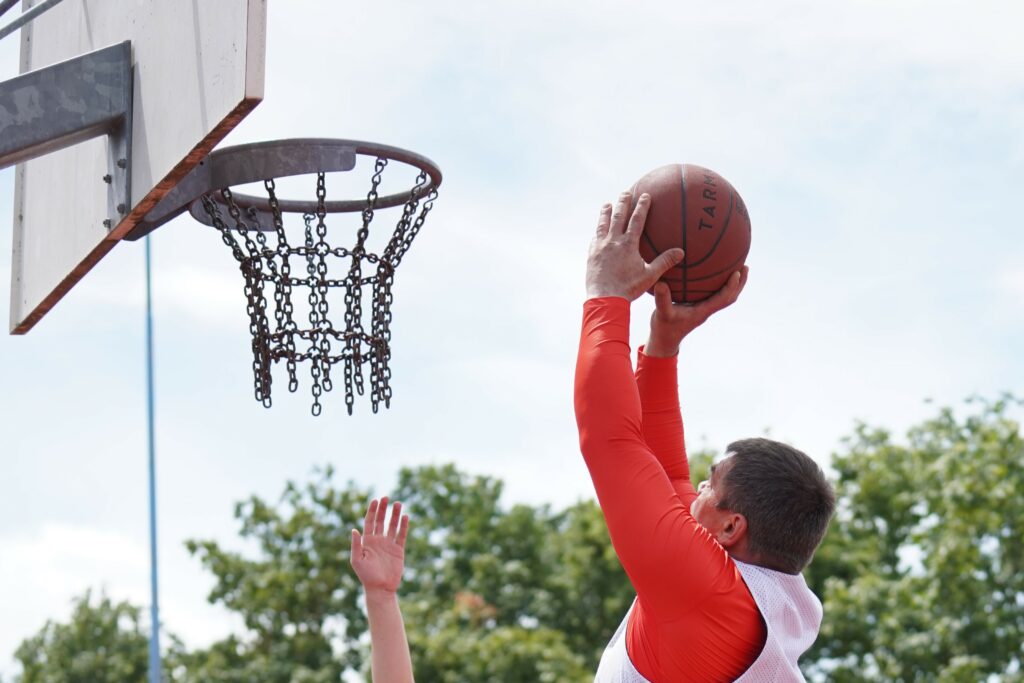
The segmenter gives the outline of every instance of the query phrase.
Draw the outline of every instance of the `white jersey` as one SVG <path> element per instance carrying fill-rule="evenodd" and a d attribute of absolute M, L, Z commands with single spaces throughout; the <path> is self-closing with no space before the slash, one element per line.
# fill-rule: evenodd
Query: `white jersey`
<path fill-rule="evenodd" d="M 805 681 L 797 664 L 799 657 L 812 645 L 818 634 L 823 614 L 821 603 L 808 587 L 802 575 L 791 575 L 734 560 L 764 619 L 767 629 L 766 643 L 753 664 L 735 681 L 745 683 L 788 683 Z M 652 683 L 638 672 L 627 655 L 625 633 L 632 606 L 605 649 L 594 683 Z M 656 683 L 677 683 L 670 681 L 659 681 Z"/>

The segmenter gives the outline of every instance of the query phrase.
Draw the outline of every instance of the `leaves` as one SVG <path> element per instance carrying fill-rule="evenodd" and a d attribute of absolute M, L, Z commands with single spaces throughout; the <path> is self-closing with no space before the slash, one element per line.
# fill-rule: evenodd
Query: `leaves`
<path fill-rule="evenodd" d="M 208 650 L 179 656 L 178 668 L 203 671 L 202 677 L 182 680 L 235 680 L 217 676 L 215 663 L 230 669 L 244 664 L 253 668 L 247 680 L 294 683 L 297 672 L 309 671 L 336 681 L 346 668 L 360 668 L 362 661 L 361 639 L 368 626 L 359 604 L 360 588 L 348 562 L 351 529 L 360 526 L 370 494 L 351 484 L 343 489 L 334 488 L 332 468 L 316 471 L 314 480 L 302 487 L 288 483 L 276 507 L 254 496 L 236 506 L 235 515 L 241 524 L 240 536 L 255 541 L 261 557 L 253 560 L 225 550 L 213 541 L 188 541 L 187 547 L 217 579 L 208 599 L 240 614 L 249 632 L 246 637 L 219 643 Z"/>
<path fill-rule="evenodd" d="M 140 609 L 124 602 L 114 603 L 103 593 L 93 605 L 91 593 L 87 592 L 74 602 L 72 618 L 69 624 L 48 622 L 38 634 L 22 642 L 14 655 L 24 669 L 17 681 L 21 683 L 145 683 L 148 670 L 148 637 L 140 628 Z"/>
<path fill-rule="evenodd" d="M 860 425 L 834 460 L 840 508 L 822 548 L 807 573 L 811 587 L 824 596 L 825 620 L 820 638 L 806 660 L 808 673 L 827 673 L 831 681 L 978 681 L 994 675 L 1008 681 L 1020 671 L 1024 630 L 1024 438 L 1009 412 L 1021 403 L 1009 396 L 993 402 L 970 400 L 962 417 L 950 407 L 908 432 L 906 445 L 894 444 L 889 433 Z"/>
<path fill-rule="evenodd" d="M 406 571 L 400 594 L 418 679 L 436 681 L 582 681 L 591 679 L 602 649 L 634 596 L 611 547 L 601 512 L 593 502 L 582 502 L 556 514 L 546 506 L 501 506 L 502 482 L 489 477 L 467 475 L 450 464 L 401 470 L 394 494 L 412 518 L 406 545 Z M 242 538 L 255 541 L 259 556 L 252 558 L 223 549 L 214 541 L 190 541 L 188 547 L 217 578 L 209 599 L 240 614 L 249 632 L 200 651 L 172 653 L 176 681 L 295 683 L 299 680 L 337 680 L 343 671 L 367 671 L 366 620 L 360 605 L 361 591 L 348 565 L 349 529 L 360 524 L 370 493 L 351 484 L 337 489 L 331 469 L 324 469 L 305 487 L 289 482 L 277 506 L 253 497 L 236 507 Z"/>
<path fill-rule="evenodd" d="M 1024 639 L 1024 435 L 1011 416 L 1022 402 L 1005 396 L 991 403 L 976 398 L 960 410 L 944 409 L 896 442 L 888 431 L 858 424 L 833 460 L 838 498 L 838 514 L 805 577 L 825 603 L 825 619 L 819 640 L 802 661 L 810 680 L 928 682 L 1023 681 L 1021 644 Z M 556 512 L 547 506 L 501 505 L 502 481 L 442 465 L 401 470 L 393 497 L 413 516 L 406 548 L 407 569 L 400 593 L 418 680 L 442 683 L 581 682 L 591 680 L 602 650 L 634 596 L 612 548 L 601 512 L 593 501 L 582 501 Z M 230 552 L 213 540 L 189 540 L 188 548 L 216 578 L 209 599 L 240 615 L 247 630 L 202 649 L 188 651 L 174 639 L 164 660 L 170 683 L 336 683 L 345 672 L 367 672 L 367 626 L 358 583 L 347 562 L 351 529 L 359 526 L 371 493 L 350 482 L 339 487 L 327 467 L 303 485 L 289 483 L 276 503 L 253 497 L 235 507 L 241 536 L 255 551 Z M 102 597 L 95 606 L 88 592 L 75 605 L 69 625 L 50 623 L 20 646 L 16 654 L 24 669 L 18 683 L 144 682 L 148 643 L 139 625 L 139 608 Z M 706 478 L 711 452 L 691 454 L 693 480 Z"/>

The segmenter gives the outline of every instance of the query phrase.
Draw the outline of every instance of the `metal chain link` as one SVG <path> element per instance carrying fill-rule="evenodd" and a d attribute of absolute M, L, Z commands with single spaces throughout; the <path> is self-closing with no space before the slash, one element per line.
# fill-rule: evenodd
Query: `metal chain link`
<path fill-rule="evenodd" d="M 298 389 L 297 365 L 309 362 L 313 416 L 322 414 L 322 396 L 333 389 L 331 370 L 339 362 L 343 367 L 346 411 L 352 415 L 356 396 L 365 394 L 364 363 L 369 365 L 370 397 L 373 413 L 382 405 L 390 408 L 391 390 L 390 348 L 394 273 L 422 227 L 437 195 L 436 189 L 423 194 L 429 178 L 421 171 L 385 248 L 379 255 L 366 250 L 383 174 L 389 160 L 380 156 L 376 159 L 354 246 L 332 246 L 327 241 L 325 172 L 317 173 L 315 212 L 303 215 L 304 229 L 301 243 L 290 245 L 274 179 L 265 180 L 272 225 L 260 224 L 260 213 L 253 208 L 241 211 L 228 187 L 218 191 L 227 209 L 227 219 L 211 195 L 202 196 L 201 204 L 235 258 L 244 277 L 244 291 L 252 343 L 255 398 L 268 408 L 271 404 L 272 364 L 283 359 L 287 368 L 289 392 Z M 308 328 L 296 323 L 292 296 L 296 288 L 308 288 Z M 344 329 L 336 330 L 330 320 L 330 290 L 343 290 Z M 365 287 L 370 287 L 370 331 L 364 330 L 363 297 Z M 349 261 L 344 279 L 330 277 L 329 263 Z M 305 277 L 294 277 L 292 258 L 305 261 Z M 373 268 L 364 275 L 364 262 Z M 268 305 L 268 287 L 273 310 Z"/>
<path fill-rule="evenodd" d="M 249 228 L 245 223 L 229 189 L 225 188 L 219 192 L 227 204 L 229 214 L 235 223 L 235 232 L 242 237 L 247 253 L 243 249 L 225 222 L 215 202 L 208 195 L 202 198 L 203 204 L 226 244 L 231 248 L 243 274 L 245 284 L 243 289 L 247 300 L 247 312 L 250 318 L 250 331 L 252 338 L 254 385 L 254 397 L 266 407 L 271 407 L 271 377 L 270 366 L 272 361 L 269 348 L 265 341 L 269 332 L 269 326 L 266 316 L 266 300 L 263 294 L 259 248 L 249 235 Z"/>
<path fill-rule="evenodd" d="M 293 319 L 294 307 L 291 300 L 292 286 L 290 257 L 291 253 L 284 230 L 283 219 L 276 193 L 276 185 L 274 179 L 269 179 L 264 182 L 272 215 L 277 241 L 276 255 L 281 259 L 279 270 L 280 279 L 276 282 L 275 293 L 275 319 L 279 331 L 294 332 L 297 328 Z M 288 390 L 293 393 L 298 390 L 297 367 L 295 358 L 296 354 L 294 334 L 285 334 L 283 338 L 287 373 L 289 379 Z"/>

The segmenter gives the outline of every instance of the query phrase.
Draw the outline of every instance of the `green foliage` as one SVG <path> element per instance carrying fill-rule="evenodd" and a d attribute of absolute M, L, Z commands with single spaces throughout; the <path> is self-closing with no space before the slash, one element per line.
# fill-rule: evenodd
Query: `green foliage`
<path fill-rule="evenodd" d="M 910 431 L 905 443 L 896 443 L 888 432 L 859 425 L 834 460 L 839 507 L 828 536 L 805 575 L 825 602 L 822 636 L 802 662 L 811 680 L 923 683 L 1020 682 L 1024 618 L 1024 435 L 1009 414 L 1021 402 L 1007 398 L 991 403 L 974 401 L 962 417 L 948 408 Z M 402 500 L 413 519 L 407 550 L 407 570 L 401 593 L 417 680 L 441 683 L 583 682 L 591 680 L 603 647 L 634 596 L 613 552 L 599 507 L 589 500 L 556 512 L 547 506 L 501 505 L 502 482 L 486 476 L 470 476 L 449 465 L 402 469 L 393 498 Z M 359 526 L 371 493 L 352 484 L 337 486 L 328 467 L 303 486 L 288 484 L 276 504 L 252 497 L 235 508 L 241 535 L 256 552 L 229 552 L 213 541 L 189 541 L 188 548 L 216 578 L 209 599 L 240 615 L 247 629 L 207 648 L 188 651 L 174 639 L 165 660 L 169 683 L 336 683 L 344 672 L 367 672 L 367 627 L 357 581 L 348 564 L 349 529 Z M 16 651 L 25 672 L 14 683 L 144 682 L 148 645 L 139 625 L 139 609 L 103 598 L 93 607 L 88 592 L 76 605 L 70 625 L 49 624 Z M 694 481 L 706 477 L 712 454 L 703 452 L 690 455 Z"/>
<path fill-rule="evenodd" d="M 586 681 L 591 679 L 601 650 L 634 596 L 611 548 L 601 512 L 593 502 L 582 502 L 556 514 L 545 506 L 501 506 L 502 482 L 488 477 L 472 477 L 449 465 L 402 469 L 393 498 L 402 501 L 414 520 L 407 543 L 407 568 L 401 594 L 418 679 L 428 681 Z M 240 614 L 248 632 L 195 652 L 173 651 L 167 659 L 177 683 L 254 681 L 272 683 L 336 681 L 344 670 L 367 672 L 366 621 L 359 602 L 361 592 L 348 564 L 349 530 L 360 524 L 370 493 L 351 485 L 336 489 L 328 468 L 303 488 L 290 483 L 276 506 L 254 497 L 236 507 L 242 537 L 257 544 L 256 559 L 225 550 L 213 541 L 190 541 L 188 547 L 217 578 L 209 599 Z"/>
<path fill-rule="evenodd" d="M 48 622 L 36 635 L 24 640 L 15 653 L 15 658 L 21 663 L 22 673 L 15 679 L 15 683 L 145 683 L 148 669 L 148 639 L 140 627 L 140 609 L 124 602 L 114 603 L 105 595 L 101 595 L 96 604 L 92 604 L 91 593 L 87 593 L 75 601 L 70 624 Z"/>
<path fill-rule="evenodd" d="M 418 680 L 441 682 L 590 681 L 607 639 L 635 596 L 610 544 L 602 514 L 595 502 L 585 500 L 556 513 L 546 506 L 501 506 L 502 482 L 489 477 L 470 476 L 450 465 L 401 470 L 393 499 L 402 500 L 414 519 L 409 538 L 402 598 Z M 348 564 L 349 529 L 360 526 L 370 492 L 351 484 L 338 488 L 328 467 L 303 486 L 289 483 L 275 505 L 254 496 L 235 507 L 241 537 L 255 548 L 254 554 L 226 550 L 212 540 L 190 540 L 186 546 L 216 578 L 209 599 L 240 615 L 247 631 L 191 652 L 174 639 L 164 659 L 167 678 L 174 683 L 327 683 L 350 671 L 368 672 L 366 625 L 359 585 Z M 104 665 L 114 681 L 145 680 L 148 641 L 138 631 L 137 608 L 105 602 L 89 609 L 87 593 L 68 626 L 51 625 L 24 645 L 26 676 L 18 682 L 105 680 L 90 673 L 83 678 L 51 678 L 30 667 L 49 662 L 96 662 L 101 654 L 135 648 L 130 673 L 119 663 Z M 701 452 L 692 457 L 695 476 L 705 477 L 712 455 Z M 93 640 L 67 638 L 68 633 L 92 633 Z M 109 627 L 120 620 L 133 628 L 126 631 Z M 99 630 L 91 624 L 105 619 L 108 626 Z"/>
<path fill-rule="evenodd" d="M 367 631 L 367 621 L 358 603 L 360 587 L 347 562 L 351 530 L 360 524 L 370 495 L 351 484 L 343 490 L 333 487 L 333 471 L 329 468 L 319 471 L 313 481 L 301 487 L 289 482 L 276 507 L 254 496 L 236 506 L 235 515 L 240 522 L 242 538 L 255 543 L 259 555 L 256 560 L 221 548 L 217 542 L 190 540 L 186 546 L 217 579 L 209 598 L 241 616 L 248 632 L 243 636 L 230 638 L 207 649 L 188 653 L 176 650 L 170 658 L 175 680 L 185 683 L 200 682 L 315 683 L 338 680 L 345 668 L 360 668 L 362 661 L 360 639 Z"/>
<path fill-rule="evenodd" d="M 601 512 L 593 502 L 579 503 L 556 515 L 547 508 L 519 505 L 506 510 L 499 506 L 502 483 L 487 477 L 470 477 L 449 466 L 402 470 L 395 495 L 406 503 L 417 524 L 411 530 L 407 552 L 409 569 L 403 592 L 417 679 L 443 681 L 590 681 L 602 647 L 634 597 L 630 586 L 612 551 Z"/>
<path fill-rule="evenodd" d="M 1019 680 L 1024 636 L 1024 436 L 1008 412 L 1021 403 L 1009 397 L 994 402 L 970 401 L 964 418 L 949 409 L 909 431 L 906 445 L 895 444 L 887 432 L 860 425 L 834 461 L 839 508 L 830 532 L 807 574 L 810 584 L 825 600 L 825 619 L 821 636 L 806 661 L 809 674 L 824 674 L 832 681 L 981 681 L 995 675 L 1000 681 Z"/>
<path fill-rule="evenodd" d="M 714 451 L 707 449 L 688 454 L 688 458 L 690 470 L 691 480 L 696 487 L 703 481 L 708 479 L 710 475 L 710 468 L 716 455 Z"/>
<path fill-rule="evenodd" d="M 563 683 L 588 683 L 593 680 L 593 669 L 584 664 L 583 659 L 568 647 L 564 633 L 547 628 L 504 626 L 471 627 L 455 614 L 443 614 L 444 626 L 425 632 L 419 630 L 411 643 L 417 680 L 445 683 Z"/>

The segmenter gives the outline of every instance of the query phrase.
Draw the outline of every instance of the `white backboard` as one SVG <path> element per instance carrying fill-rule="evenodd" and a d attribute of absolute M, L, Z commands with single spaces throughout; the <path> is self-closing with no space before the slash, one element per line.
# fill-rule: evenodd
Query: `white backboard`
<path fill-rule="evenodd" d="M 75 284 L 136 225 L 146 212 L 263 99 L 266 40 L 266 0 L 65 0 L 21 29 L 21 73 L 32 71 L 130 39 L 134 65 L 132 135 L 130 167 L 131 205 L 123 219 L 107 228 L 108 198 L 103 176 L 109 172 L 107 139 L 97 138 L 16 166 L 15 180 L 11 305 L 11 333 L 26 333 Z M 23 12 L 42 1 L 23 0 Z"/>

